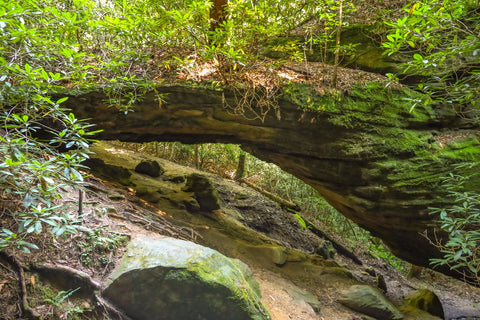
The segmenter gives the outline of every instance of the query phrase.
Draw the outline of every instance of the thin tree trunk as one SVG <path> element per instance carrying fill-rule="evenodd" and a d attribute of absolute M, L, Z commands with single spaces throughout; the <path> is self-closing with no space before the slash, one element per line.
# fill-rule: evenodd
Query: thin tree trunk
<path fill-rule="evenodd" d="M 174 154 L 176 143 L 175 141 L 174 143 L 170 144 L 170 154 L 168 158 L 171 162 L 172 161 L 174 157 Z"/>
<path fill-rule="evenodd" d="M 343 23 L 343 0 L 339 0 L 339 20 L 337 32 L 336 37 L 336 47 L 334 65 L 334 70 L 332 82 L 332 86 L 335 88 L 337 87 L 338 67 L 339 63 L 340 43 L 341 35 L 341 31 Z"/>
<path fill-rule="evenodd" d="M 199 160 L 199 145 L 197 144 L 195 144 L 194 149 L 194 157 L 195 167 L 196 169 L 200 169 Z"/>
<path fill-rule="evenodd" d="M 300 206 L 290 201 L 284 199 L 274 194 L 259 187 L 245 179 L 241 179 L 238 181 L 246 184 L 253 189 L 261 193 L 267 197 L 271 200 L 276 202 L 282 206 L 286 208 L 291 209 L 295 211 L 299 211 L 301 210 Z"/>
<path fill-rule="evenodd" d="M 236 180 L 243 178 L 245 169 L 246 155 L 246 153 L 245 152 L 241 152 L 239 156 L 239 160 L 237 169 L 236 174 L 234 178 Z"/>

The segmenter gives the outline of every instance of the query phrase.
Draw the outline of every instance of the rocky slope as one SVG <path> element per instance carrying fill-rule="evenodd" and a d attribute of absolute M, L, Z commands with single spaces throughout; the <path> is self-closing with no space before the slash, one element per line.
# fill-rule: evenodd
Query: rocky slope
<path fill-rule="evenodd" d="M 301 227 L 295 217 L 287 210 L 249 188 L 208 173 L 176 165 L 165 160 L 136 154 L 103 142 L 93 147 L 95 159 L 101 159 L 103 163 L 92 168 L 97 175 L 116 182 L 117 172 L 130 172 L 129 178 L 119 180 L 146 204 L 173 224 L 192 231 L 196 242 L 219 251 L 227 256 L 240 259 L 251 267 L 263 291 L 263 300 L 275 319 L 283 319 L 287 314 L 302 319 L 355 319 L 355 312 L 340 303 L 344 294 L 354 285 L 368 285 L 382 289 L 396 308 L 405 303 L 405 298 L 415 293 L 417 289 L 428 288 L 440 297 L 446 320 L 466 315 L 479 316 L 480 312 L 474 305 L 480 299 L 479 290 L 434 273 L 427 273 L 428 278 L 407 280 L 380 260 L 370 258 L 360 246 L 351 252 L 361 260 L 356 262 L 344 254 L 331 249 L 331 244 L 326 240 Z M 439 319 L 428 313 L 424 314 L 413 307 L 400 307 L 406 319 Z M 138 172 L 139 164 L 153 162 L 160 163 L 160 176 Z M 280 307 L 279 289 L 288 293 L 283 299 L 293 299 L 297 309 L 304 313 L 301 318 L 296 311 Z M 274 277 L 278 277 L 274 286 L 270 280 Z M 198 190 L 193 186 L 200 184 L 204 187 Z M 433 311 L 427 308 L 425 303 L 423 310 Z M 463 290 L 468 287 L 469 295 Z M 453 289 L 456 285 L 461 290 Z"/>

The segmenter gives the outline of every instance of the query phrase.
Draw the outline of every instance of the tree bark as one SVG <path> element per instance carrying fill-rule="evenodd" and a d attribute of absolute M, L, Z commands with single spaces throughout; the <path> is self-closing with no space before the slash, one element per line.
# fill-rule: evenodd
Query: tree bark
<path fill-rule="evenodd" d="M 210 12 L 210 17 L 212 20 L 210 26 L 210 31 L 214 31 L 218 28 L 220 27 L 220 29 L 222 24 L 226 19 L 226 11 L 228 3 L 228 0 L 214 0 Z"/>
<path fill-rule="evenodd" d="M 336 47 L 334 63 L 334 72 L 332 82 L 332 87 L 337 88 L 338 67 L 339 63 L 340 42 L 341 38 L 341 32 L 343 21 L 343 0 L 339 0 L 339 16 L 338 27 L 336 35 Z"/>
<path fill-rule="evenodd" d="M 199 154 L 199 145 L 197 144 L 195 144 L 194 149 L 194 157 L 195 167 L 196 169 L 200 169 Z"/>
<path fill-rule="evenodd" d="M 241 152 L 239 156 L 239 160 L 237 170 L 235 175 L 234 180 L 238 180 L 242 178 L 243 178 L 245 169 L 246 154 L 245 152 Z"/>

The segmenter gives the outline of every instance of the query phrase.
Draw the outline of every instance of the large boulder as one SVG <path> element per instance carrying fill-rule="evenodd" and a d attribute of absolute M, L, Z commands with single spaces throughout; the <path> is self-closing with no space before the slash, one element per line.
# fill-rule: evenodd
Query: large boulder
<path fill-rule="evenodd" d="M 379 320 L 400 320 L 405 318 L 400 311 L 390 302 L 386 299 L 384 295 L 377 289 L 367 285 L 354 285 L 344 291 L 340 300 L 340 303 L 356 311 Z"/>
<path fill-rule="evenodd" d="M 434 316 L 441 320 L 445 318 L 443 307 L 441 301 L 436 294 L 430 290 L 426 289 L 422 289 L 417 291 L 416 291 L 406 297 L 405 301 L 405 305 L 400 308 L 405 314 L 414 313 L 419 311 L 416 310 L 420 310 L 428 313 L 433 317 Z"/>
<path fill-rule="evenodd" d="M 215 250 L 198 245 L 191 242 L 170 238 L 153 239 L 145 237 L 131 242 L 128 246 L 122 261 L 115 271 L 110 277 L 108 286 L 103 290 L 103 295 L 125 311 L 129 317 L 139 320 L 192 320 L 199 319 L 218 320 L 222 319 L 237 320 L 245 320 L 252 319 L 256 320 L 269 319 L 268 314 L 260 300 L 260 293 L 258 284 L 249 268 L 241 261 L 227 258 Z"/>

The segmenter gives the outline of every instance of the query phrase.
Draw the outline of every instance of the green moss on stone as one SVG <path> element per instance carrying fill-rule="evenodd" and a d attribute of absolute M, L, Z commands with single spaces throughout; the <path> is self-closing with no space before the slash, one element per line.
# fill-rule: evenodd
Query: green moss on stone
<path fill-rule="evenodd" d="M 412 156 L 419 150 L 431 150 L 436 148 L 431 143 L 433 136 L 428 132 L 410 130 L 402 128 L 380 127 L 371 130 L 361 131 L 354 134 L 350 137 L 343 139 L 339 144 L 345 155 L 355 155 L 361 158 L 375 158 L 382 159 L 397 156 L 403 157 Z"/>
<path fill-rule="evenodd" d="M 421 97 L 418 93 L 405 87 L 395 88 L 386 88 L 384 84 L 376 82 L 354 84 L 350 92 L 344 93 L 333 90 L 324 94 L 319 94 L 313 85 L 305 83 L 289 83 L 283 87 L 283 98 L 297 105 L 302 109 L 320 113 L 328 116 L 330 122 L 335 125 L 347 128 L 370 129 L 378 125 L 401 128 L 411 126 L 417 123 L 424 123 L 434 118 L 435 114 L 430 106 L 420 105 L 413 107 Z"/>
<path fill-rule="evenodd" d="M 480 142 L 477 136 L 471 136 L 456 140 L 450 143 L 447 143 L 441 153 L 441 157 L 451 159 L 458 159 L 464 161 L 478 161 L 480 158 Z"/>

